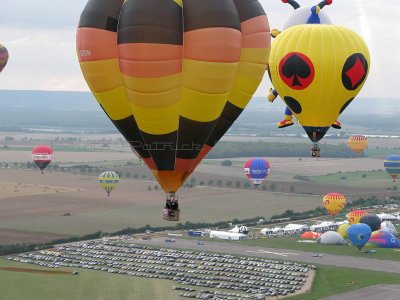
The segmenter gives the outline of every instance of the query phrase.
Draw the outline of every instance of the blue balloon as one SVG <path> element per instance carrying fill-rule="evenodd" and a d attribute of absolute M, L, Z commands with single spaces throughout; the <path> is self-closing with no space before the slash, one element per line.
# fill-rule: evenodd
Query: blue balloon
<path fill-rule="evenodd" d="M 353 245 L 360 249 L 369 241 L 372 232 L 370 226 L 366 224 L 362 223 L 356 223 L 358 224 L 354 224 L 349 227 L 347 233 L 349 238 Z"/>
<path fill-rule="evenodd" d="M 270 172 L 270 164 L 265 159 L 259 158 L 255 158 L 247 161 L 244 167 L 246 175 L 249 179 L 256 186 L 260 185 L 269 174 Z"/>

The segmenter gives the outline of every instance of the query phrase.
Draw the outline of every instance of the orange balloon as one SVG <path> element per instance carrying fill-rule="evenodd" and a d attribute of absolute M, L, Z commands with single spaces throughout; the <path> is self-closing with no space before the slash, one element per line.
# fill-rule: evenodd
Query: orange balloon
<path fill-rule="evenodd" d="M 368 144 L 368 140 L 365 136 L 361 135 L 353 135 L 349 137 L 348 141 L 348 145 L 350 149 L 354 151 L 358 155 L 362 153 L 365 148 L 366 148 Z"/>

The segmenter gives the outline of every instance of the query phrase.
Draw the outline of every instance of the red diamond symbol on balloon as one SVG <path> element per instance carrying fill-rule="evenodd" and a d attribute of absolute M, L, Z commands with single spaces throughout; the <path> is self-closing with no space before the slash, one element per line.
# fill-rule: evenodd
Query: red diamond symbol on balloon
<path fill-rule="evenodd" d="M 365 74 L 365 71 L 364 66 L 359 57 L 354 64 L 351 69 L 350 69 L 345 73 L 352 83 L 352 87 L 353 87 L 362 79 Z"/>

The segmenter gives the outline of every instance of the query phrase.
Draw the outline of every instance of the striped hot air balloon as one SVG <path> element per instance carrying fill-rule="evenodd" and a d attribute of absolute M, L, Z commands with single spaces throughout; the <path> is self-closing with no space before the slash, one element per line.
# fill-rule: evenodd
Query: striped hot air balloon
<path fill-rule="evenodd" d="M 329 193 L 323 197 L 323 204 L 325 208 L 329 213 L 332 217 L 334 217 L 345 207 L 346 203 L 346 199 L 343 194 L 337 193 Z"/>
<path fill-rule="evenodd" d="M 384 166 L 387 172 L 393 178 L 393 182 L 395 182 L 396 178 L 400 175 L 400 155 L 391 155 L 387 157 L 386 157 L 384 161 Z"/>
<path fill-rule="evenodd" d="M 89 0 L 81 16 L 77 33 L 77 50 L 81 68 L 88 85 L 106 114 L 151 170 L 166 193 L 175 198 L 175 193 L 203 158 L 225 133 L 241 113 L 258 87 L 266 68 L 270 49 L 270 39 L 268 19 L 258 0 Z"/>
<path fill-rule="evenodd" d="M 2 72 L 2 71 L 6 65 L 8 61 L 9 55 L 9 54 L 6 47 L 1 44 L 0 45 L 0 72 Z"/>
<path fill-rule="evenodd" d="M 98 179 L 100 183 L 102 188 L 107 192 L 108 196 L 109 196 L 113 189 L 115 188 L 119 181 L 119 177 L 117 173 L 112 171 L 105 171 L 100 174 Z"/>
<path fill-rule="evenodd" d="M 353 135 L 349 137 L 348 141 L 348 145 L 350 149 L 358 155 L 360 155 L 368 145 L 368 140 L 365 136 L 361 135 Z"/>

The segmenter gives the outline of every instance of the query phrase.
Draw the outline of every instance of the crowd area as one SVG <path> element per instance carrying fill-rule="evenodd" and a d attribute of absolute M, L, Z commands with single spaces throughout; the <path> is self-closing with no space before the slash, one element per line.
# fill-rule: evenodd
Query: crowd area
<path fill-rule="evenodd" d="M 311 277 L 311 272 L 317 269 L 315 265 L 304 264 L 243 256 L 242 257 L 206 252 L 151 247 L 134 244 L 121 240 L 97 240 L 88 242 L 81 242 L 60 246 L 53 249 L 5 257 L 9 260 L 52 268 L 69 268 L 76 269 L 81 268 L 140 277 L 171 280 L 176 284 L 170 288 L 179 291 L 178 295 L 185 298 L 237 300 L 242 299 L 263 299 L 270 296 L 284 296 L 295 293 L 301 289 Z"/>

